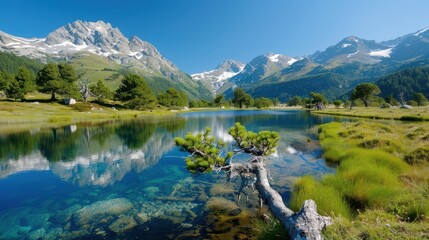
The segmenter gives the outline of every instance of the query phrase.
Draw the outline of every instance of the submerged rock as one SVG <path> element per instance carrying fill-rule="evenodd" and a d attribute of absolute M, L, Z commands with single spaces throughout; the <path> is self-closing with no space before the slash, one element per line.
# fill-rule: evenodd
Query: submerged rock
<path fill-rule="evenodd" d="M 156 195 L 160 190 L 159 188 L 154 186 L 149 186 L 151 187 L 147 187 L 143 189 L 143 191 L 145 194 L 146 195 L 150 197 L 156 196 Z"/>
<path fill-rule="evenodd" d="M 98 221 L 105 216 L 117 216 L 123 214 L 127 212 L 133 208 L 133 204 L 127 199 L 123 198 L 116 198 L 102 201 L 98 201 L 90 205 L 88 205 L 75 212 L 72 217 L 73 223 L 76 226 L 82 226 L 86 224 Z"/>
<path fill-rule="evenodd" d="M 146 223 L 147 222 L 151 220 L 151 219 L 148 215 L 147 213 L 143 212 L 137 214 L 137 219 L 140 224 Z"/>
<path fill-rule="evenodd" d="M 31 239 L 37 240 L 38 239 L 42 239 L 46 236 L 46 232 L 44 228 L 40 228 L 36 230 L 29 233 L 28 238 Z"/>
<path fill-rule="evenodd" d="M 220 184 L 213 184 L 213 185 L 210 190 L 210 195 L 213 196 L 225 195 L 234 194 L 235 190 L 232 185 Z"/>
<path fill-rule="evenodd" d="M 207 202 L 205 206 L 206 208 L 212 211 L 223 213 L 227 213 L 227 214 L 231 211 L 236 210 L 234 209 L 239 209 L 238 205 L 236 203 L 224 198 L 218 197 L 211 197 Z"/>
<path fill-rule="evenodd" d="M 239 208 L 237 208 L 232 210 L 227 214 L 230 216 L 235 216 L 241 213 L 241 209 Z"/>
<path fill-rule="evenodd" d="M 133 217 L 128 216 L 124 216 L 118 219 L 109 226 L 109 229 L 114 232 L 117 233 L 121 233 L 131 229 L 138 225 L 136 221 L 135 221 Z"/>

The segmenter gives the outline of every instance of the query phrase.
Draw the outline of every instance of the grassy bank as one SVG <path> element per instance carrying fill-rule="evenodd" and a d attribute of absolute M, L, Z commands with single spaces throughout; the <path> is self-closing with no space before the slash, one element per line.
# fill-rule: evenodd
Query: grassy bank
<path fill-rule="evenodd" d="M 318 205 L 320 212 L 334 217 L 336 223 L 325 232 L 327 239 L 420 239 L 429 238 L 429 123 L 424 122 L 411 124 L 394 121 L 383 123 L 368 121 L 341 123 L 335 122 L 323 125 L 319 129 L 319 138 L 324 149 L 324 157 L 328 161 L 339 165 L 335 174 L 325 176 L 319 181 L 309 177 L 303 177 L 298 180 L 293 193 L 291 205 L 294 210 L 298 210 L 304 199 L 314 199 Z"/>
<path fill-rule="evenodd" d="M 390 108 L 381 108 L 371 107 L 367 108 L 363 107 L 356 107 L 351 110 L 348 108 L 328 108 L 321 111 L 313 111 L 313 113 L 352 117 L 368 118 L 375 119 L 400 120 L 419 121 L 429 121 L 429 107 L 416 107 L 412 109 Z"/>
<path fill-rule="evenodd" d="M 140 111 L 116 108 L 109 106 L 104 106 L 93 103 L 78 103 L 74 105 L 67 106 L 56 102 L 40 102 L 36 101 L 22 102 L 0 101 L 0 131 L 3 132 L 28 129 L 33 129 L 39 127 L 61 126 L 67 124 L 72 124 L 84 122 L 92 122 L 147 117 L 162 115 L 173 114 L 171 111 L 166 110 L 144 111 Z"/>

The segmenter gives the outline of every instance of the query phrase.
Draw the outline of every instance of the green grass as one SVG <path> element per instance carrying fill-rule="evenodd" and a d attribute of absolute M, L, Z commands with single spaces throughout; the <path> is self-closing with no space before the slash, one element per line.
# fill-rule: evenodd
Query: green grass
<path fill-rule="evenodd" d="M 302 207 L 303 201 L 309 199 L 313 199 L 317 204 L 318 208 L 318 212 L 323 215 L 339 214 L 347 218 L 351 217 L 351 212 L 350 208 L 337 189 L 331 186 L 317 182 L 312 176 L 306 176 L 299 179 L 295 185 L 292 197 L 291 203 L 291 207 L 294 211 L 298 211 Z"/>
<path fill-rule="evenodd" d="M 259 219 L 254 222 L 255 226 L 252 228 L 254 232 L 256 239 L 261 240 L 274 240 L 278 239 L 279 240 L 288 239 L 288 235 L 286 231 L 279 221 L 275 219 L 270 221 L 266 221 Z"/>
<path fill-rule="evenodd" d="M 79 74 L 84 74 L 84 77 L 91 80 L 91 81 L 95 82 L 101 79 L 106 79 L 105 83 L 110 89 L 115 89 L 119 87 L 122 76 L 120 74 L 121 66 L 113 61 L 110 61 L 105 58 L 98 56 L 94 54 L 85 53 L 81 53 L 73 56 L 70 62 L 77 70 Z"/>
<path fill-rule="evenodd" d="M 79 103 L 75 105 L 68 106 L 55 102 L 52 103 L 46 102 L 46 99 L 42 98 L 37 101 L 33 98 L 29 98 L 29 102 L 0 101 L 0 131 L 5 132 L 10 132 L 19 131 L 41 127 L 59 126 L 69 124 L 84 122 L 94 122 L 105 121 L 115 119 L 143 118 L 148 118 L 159 115 L 168 115 L 175 114 L 169 111 L 162 110 L 150 111 L 152 112 L 121 109 L 118 106 L 115 110 L 108 106 L 99 105 L 95 103 Z M 37 97 L 41 97 L 41 95 L 37 95 Z"/>
<path fill-rule="evenodd" d="M 322 114 L 341 116 L 352 117 L 366 118 L 375 119 L 398 120 L 409 121 L 429 121 L 429 105 L 424 107 L 416 107 L 412 109 L 391 108 L 387 108 L 369 107 L 368 108 L 362 107 L 356 107 L 351 110 L 348 108 L 328 108 L 321 111 L 313 111 L 313 113 Z"/>
<path fill-rule="evenodd" d="M 324 234 L 325 239 L 351 240 L 360 239 L 411 239 L 415 240 L 422 239 L 429 239 L 429 232 L 426 230 L 429 229 L 429 221 L 422 221 L 417 224 L 413 222 L 408 222 L 398 221 L 396 216 L 381 209 L 372 209 L 360 212 L 352 220 L 339 216 L 334 216 L 334 224 L 328 227 Z"/>
<path fill-rule="evenodd" d="M 326 239 L 385 239 L 396 238 L 419 239 L 423 236 L 429 237 L 428 227 L 429 213 L 429 160 L 429 143 L 427 139 L 429 128 L 429 123 L 403 123 L 396 121 L 381 122 L 367 121 L 340 123 L 334 122 L 323 125 L 318 129 L 319 138 L 324 151 L 324 156 L 327 161 L 339 164 L 336 173 L 332 175 L 326 175 L 319 182 L 308 176 L 298 179 L 292 195 L 291 206 L 296 211 L 305 199 L 314 199 L 317 204 L 320 213 L 333 216 L 336 222 L 326 233 Z M 383 221 L 388 222 L 390 228 L 379 224 Z"/>

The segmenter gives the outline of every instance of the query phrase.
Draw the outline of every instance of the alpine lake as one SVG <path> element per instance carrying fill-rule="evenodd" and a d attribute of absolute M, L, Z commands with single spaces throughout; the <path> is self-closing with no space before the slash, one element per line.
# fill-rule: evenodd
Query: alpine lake
<path fill-rule="evenodd" d="M 211 128 L 213 136 L 228 143 L 225 151 L 233 149 L 233 140 L 227 131 L 238 121 L 249 130 L 256 132 L 264 130 L 277 131 L 281 138 L 276 152 L 270 156 L 267 166 L 272 179 L 271 183 L 287 204 L 295 178 L 309 174 L 318 177 L 335 171 L 334 166 L 328 166 L 321 157 L 322 151 L 315 134 L 317 125 L 333 121 L 345 121 L 338 117 L 314 115 L 306 111 L 292 110 L 238 111 L 189 112 L 167 116 L 99 123 L 85 123 L 54 128 L 40 128 L 22 132 L 0 133 L 0 239 L 236 239 L 239 235 L 251 230 L 246 228 L 259 211 L 258 193 L 250 187 L 239 193 L 240 180 L 227 183 L 226 173 L 191 174 L 187 169 L 184 160 L 188 154 L 175 146 L 174 137 L 183 137 L 189 132 L 193 133 L 202 132 L 206 127 Z M 236 155 L 233 161 L 246 161 L 246 156 Z"/>

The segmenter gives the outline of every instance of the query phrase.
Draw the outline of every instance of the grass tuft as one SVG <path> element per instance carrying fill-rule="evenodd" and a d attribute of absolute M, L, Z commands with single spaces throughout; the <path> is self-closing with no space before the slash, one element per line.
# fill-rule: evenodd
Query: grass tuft
<path fill-rule="evenodd" d="M 337 189 L 331 186 L 318 183 L 313 177 L 309 176 L 305 176 L 298 179 L 295 185 L 295 188 L 292 196 L 291 207 L 294 211 L 298 211 L 302 206 L 304 201 L 308 199 L 313 199 L 316 203 L 318 207 L 318 212 L 324 215 L 328 215 L 339 214 L 347 218 L 351 217 L 351 213 L 350 209 L 345 201 L 337 190 Z"/>
<path fill-rule="evenodd" d="M 429 147 L 426 143 L 429 139 L 429 123 L 419 123 L 417 128 L 415 123 L 384 123 L 368 121 L 342 123 L 332 123 L 321 125 L 318 130 L 320 142 L 324 150 L 324 156 L 327 161 L 338 163 L 336 174 L 324 176 L 319 182 L 310 177 L 303 177 L 298 180 L 292 194 L 291 205 L 294 210 L 298 210 L 303 201 L 310 198 L 315 200 L 321 213 L 333 216 L 335 222 L 325 233 L 326 239 L 420 239 L 429 238 L 429 202 L 427 198 L 429 191 Z"/>
<path fill-rule="evenodd" d="M 419 148 L 417 149 L 405 156 L 404 160 L 408 163 L 411 164 L 418 164 L 429 163 L 429 148 L 427 147 L 423 147 L 425 148 Z"/>

